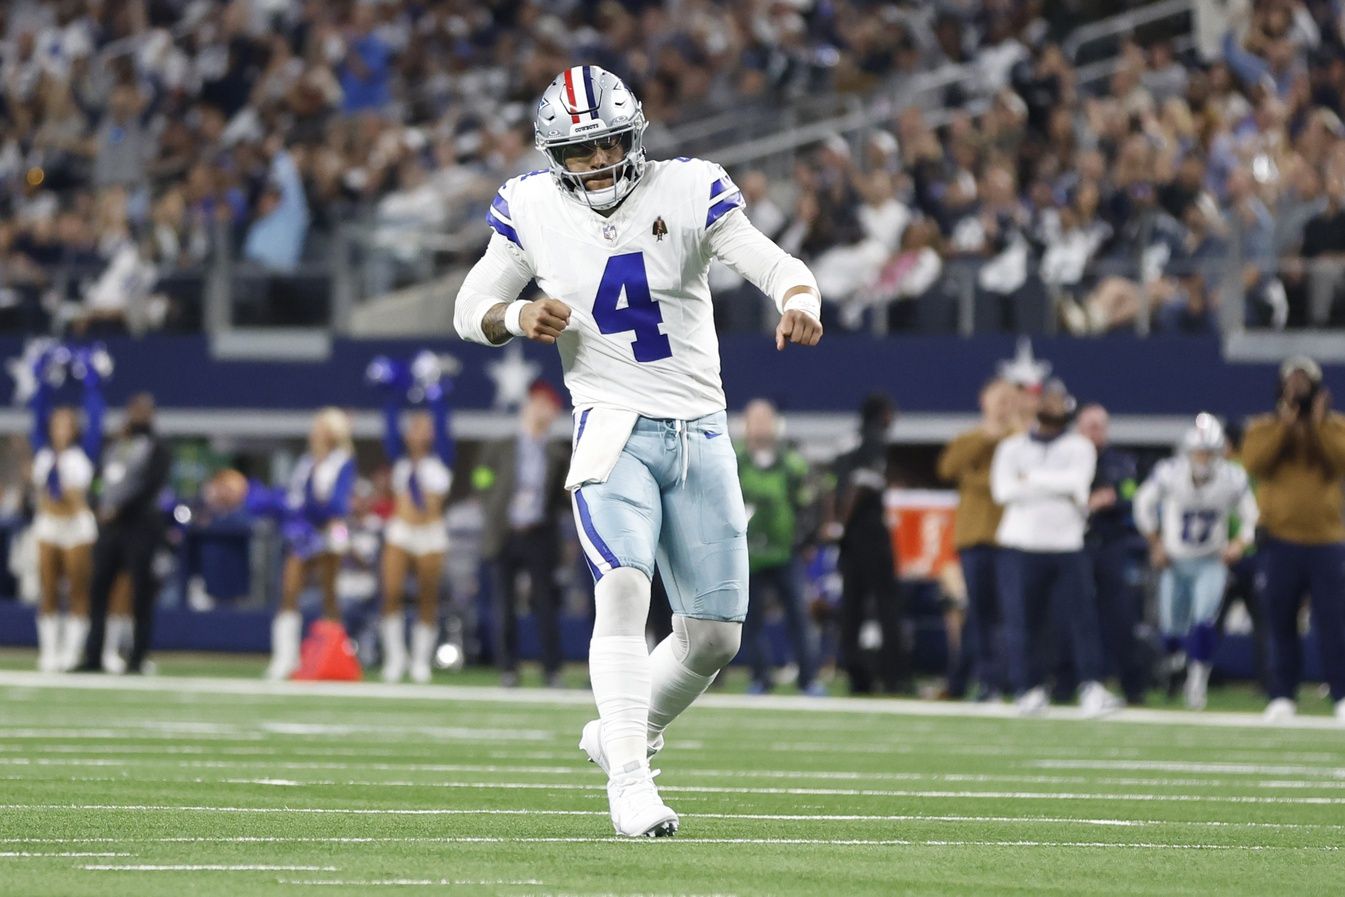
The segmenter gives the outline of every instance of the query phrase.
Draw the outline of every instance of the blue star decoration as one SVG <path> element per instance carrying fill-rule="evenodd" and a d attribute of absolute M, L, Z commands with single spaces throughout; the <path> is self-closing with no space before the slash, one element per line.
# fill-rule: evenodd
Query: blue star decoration
<path fill-rule="evenodd" d="M 490 362 L 486 365 L 487 373 L 495 384 L 494 408 L 499 409 L 515 408 L 523 404 L 527 396 L 529 387 L 541 372 L 541 366 L 526 359 L 519 344 L 514 343 L 503 349 L 503 360 Z"/>

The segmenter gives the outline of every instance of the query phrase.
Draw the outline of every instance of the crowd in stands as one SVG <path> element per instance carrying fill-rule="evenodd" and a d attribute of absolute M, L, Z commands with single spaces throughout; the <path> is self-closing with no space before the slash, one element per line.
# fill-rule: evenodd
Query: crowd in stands
<path fill-rule="evenodd" d="M 1329 0 L 1194 2 L 1194 47 L 1179 52 L 1167 35 L 1124 43 L 1111 77 L 1083 82 L 1061 41 L 1089 12 L 1044 3 L 708 2 L 310 2 L 178 0 L 27 0 L 0 9 L 0 319 L 10 329 L 144 329 L 200 326 L 201 267 L 222 242 L 246 270 L 284 281 L 314 270 L 329 280 L 333 241 L 344 222 L 369 226 L 358 261 L 362 289 L 371 294 L 426 278 L 443 253 L 469 255 L 488 235 L 476 222 L 498 183 L 539 164 L 531 148 L 531 105 L 556 72 L 581 59 L 625 77 L 645 103 L 655 154 L 672 155 L 678 124 L 726 111 L 775 111 L 822 97 L 899 93 L 914 77 L 955 64 L 968 69 L 931 104 L 905 106 L 880 127 L 829 139 L 800 154 L 791 179 L 737 170 L 756 222 L 816 267 L 833 324 L 948 330 L 958 321 L 957 294 L 973 292 L 976 327 L 1097 333 L 1143 321 L 1164 332 L 1205 332 L 1216 328 L 1222 303 L 1246 294 L 1245 324 L 1274 327 L 1333 324 L 1339 316 L 1345 192 L 1345 40 L 1340 12 Z M 731 323 L 752 324 L 762 311 L 746 296 L 725 311 Z M 261 291 L 277 305 L 294 294 Z"/>

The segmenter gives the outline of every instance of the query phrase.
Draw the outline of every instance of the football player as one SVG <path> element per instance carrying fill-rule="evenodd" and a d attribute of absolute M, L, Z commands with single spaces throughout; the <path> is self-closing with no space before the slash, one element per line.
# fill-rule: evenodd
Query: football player
<path fill-rule="evenodd" d="M 1206 705 L 1207 684 L 1216 637 L 1214 625 L 1228 578 L 1227 567 L 1237 563 L 1248 548 L 1260 514 L 1245 470 L 1224 458 L 1224 432 L 1216 417 L 1202 413 L 1184 435 L 1178 455 L 1159 463 L 1137 493 L 1134 502 L 1136 525 L 1149 541 L 1151 565 L 1160 572 L 1160 625 L 1169 654 L 1175 657 L 1184 646 L 1188 661 L 1185 701 L 1194 710 Z M 1237 513 L 1237 534 L 1230 539 L 1230 515 Z"/>
<path fill-rule="evenodd" d="M 773 298 L 782 315 L 775 333 L 776 346 L 817 344 L 822 335 L 819 293 L 812 273 L 749 223 L 740 191 L 720 166 L 699 159 L 647 160 L 642 142 L 646 124 L 639 101 L 620 79 L 597 66 L 576 66 L 561 73 L 544 91 L 535 114 L 536 147 L 546 156 L 547 167 L 510 180 L 499 190 L 486 217 L 494 232 L 483 258 L 471 269 L 456 299 L 455 328 L 466 339 L 497 347 L 519 335 L 558 348 L 575 412 L 572 458 L 567 480 L 582 546 L 595 583 L 595 616 L 589 672 L 600 718 L 585 726 L 580 747 L 607 773 L 612 822 L 620 836 L 673 835 L 679 818 L 659 797 L 647 759 L 663 745 L 663 730 L 700 695 L 737 651 L 747 603 L 746 517 L 727 422 L 707 269 L 715 257 Z M 643 638 L 656 561 L 672 605 L 674 632 L 650 653 Z M 545 296 L 532 302 L 517 297 L 534 278 Z"/>

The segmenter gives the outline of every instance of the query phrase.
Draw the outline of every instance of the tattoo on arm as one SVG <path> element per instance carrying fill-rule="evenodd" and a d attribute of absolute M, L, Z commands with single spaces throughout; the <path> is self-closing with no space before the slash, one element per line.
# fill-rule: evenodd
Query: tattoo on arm
<path fill-rule="evenodd" d="M 481 329 L 486 338 L 494 345 L 500 345 L 508 341 L 512 336 L 505 327 L 505 313 L 508 303 L 498 303 L 487 310 L 482 320 Z"/>

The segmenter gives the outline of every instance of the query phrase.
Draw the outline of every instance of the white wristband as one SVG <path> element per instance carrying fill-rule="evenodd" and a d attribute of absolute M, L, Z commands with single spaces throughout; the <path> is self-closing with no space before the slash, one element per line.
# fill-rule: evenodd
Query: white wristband
<path fill-rule="evenodd" d="M 820 318 L 820 300 L 817 293 L 810 291 L 801 293 L 797 293 L 789 298 L 784 304 L 783 311 L 797 310 L 802 311 L 815 319 Z"/>
<path fill-rule="evenodd" d="M 520 337 L 525 336 L 524 332 L 521 327 L 520 320 L 521 313 L 524 307 L 530 303 L 526 300 L 519 299 L 513 302 L 508 305 L 504 314 L 504 324 L 508 332 L 514 336 Z"/>

